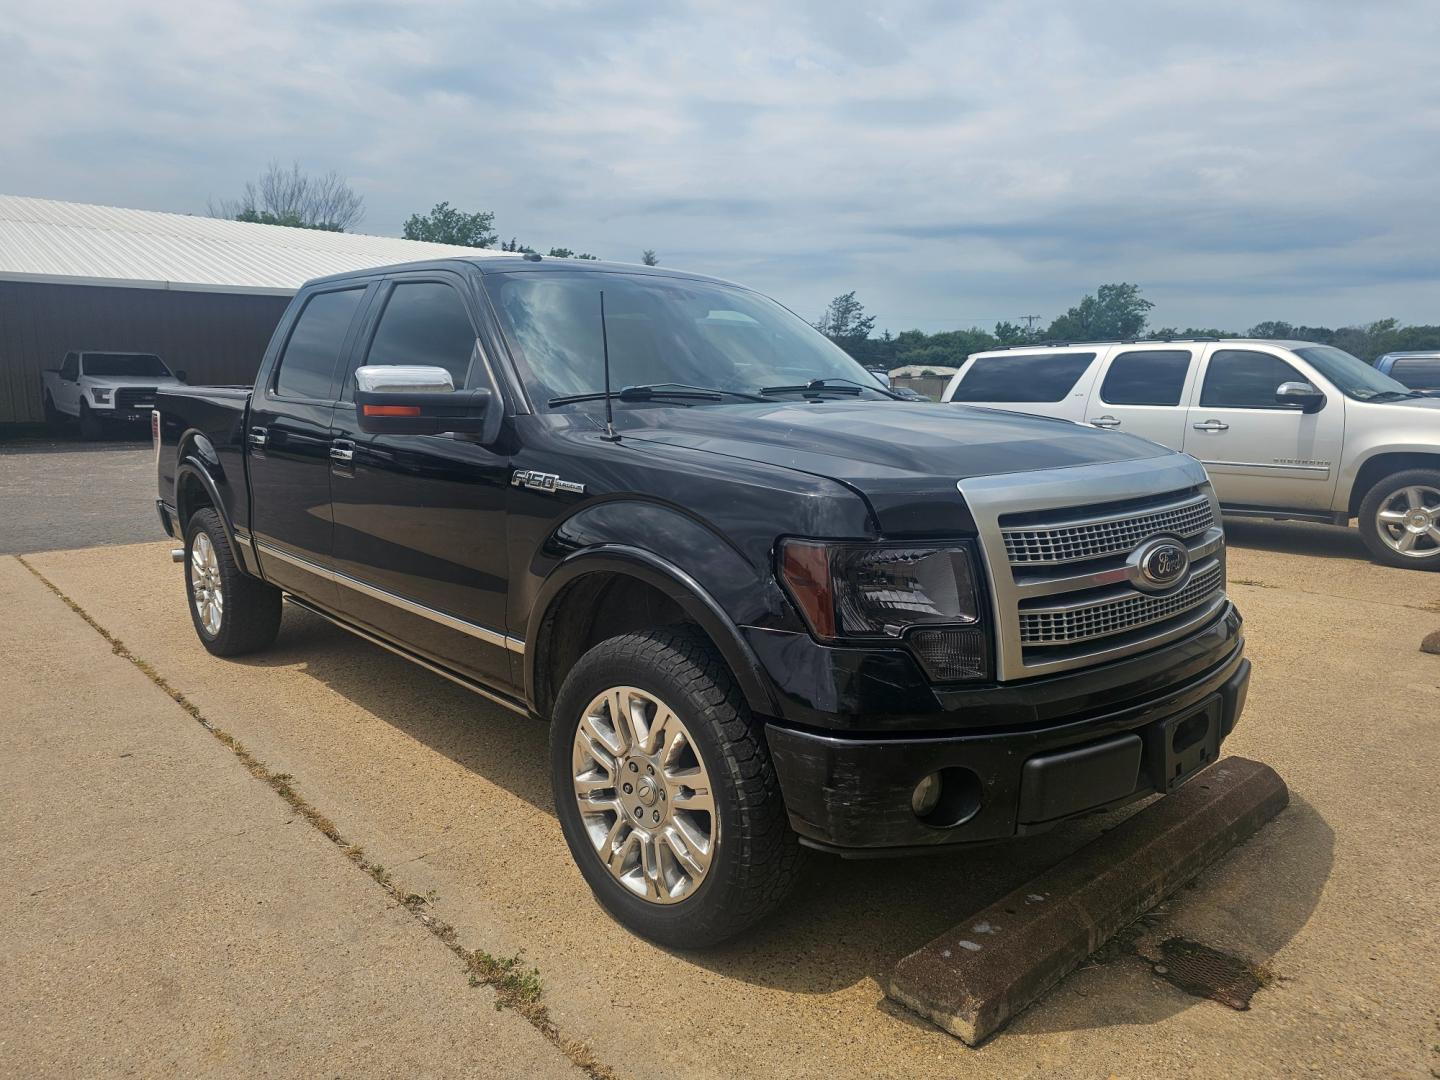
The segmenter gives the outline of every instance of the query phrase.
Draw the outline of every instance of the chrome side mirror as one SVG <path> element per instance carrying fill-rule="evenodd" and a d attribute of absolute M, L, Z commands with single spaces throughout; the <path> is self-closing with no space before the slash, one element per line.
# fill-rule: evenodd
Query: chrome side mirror
<path fill-rule="evenodd" d="M 445 368 L 413 365 L 377 365 L 359 367 L 355 373 L 355 398 L 358 426 L 362 432 L 373 434 L 400 434 L 485 433 L 492 405 L 490 389 L 456 390 L 450 373 Z"/>
<path fill-rule="evenodd" d="M 1304 413 L 1313 413 L 1319 411 L 1326 402 L 1325 395 L 1317 388 L 1308 382 L 1300 381 L 1287 381 L 1276 388 L 1275 399 L 1278 404 L 1296 406 Z"/>

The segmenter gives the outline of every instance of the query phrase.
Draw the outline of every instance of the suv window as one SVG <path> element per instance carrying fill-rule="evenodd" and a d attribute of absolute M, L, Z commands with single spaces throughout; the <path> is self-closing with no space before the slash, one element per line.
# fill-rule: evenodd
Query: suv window
<path fill-rule="evenodd" d="M 1283 409 L 1292 407 L 1278 404 L 1275 393 L 1280 384 L 1289 381 L 1309 382 L 1307 378 L 1282 359 L 1267 353 L 1235 349 L 1226 349 L 1213 352 L 1207 369 L 1200 399 L 1200 406 L 1219 407 Z"/>
<path fill-rule="evenodd" d="M 1096 353 L 1045 353 L 1002 355 L 977 358 L 971 365 L 955 390 L 952 400 L 964 402 L 1058 402 L 1064 399 L 1093 360 Z"/>
<path fill-rule="evenodd" d="M 1100 397 L 1107 404 L 1128 405 L 1178 406 L 1192 356 L 1189 350 L 1142 350 L 1121 353 L 1112 360 L 1101 388 Z"/>
<path fill-rule="evenodd" d="M 368 365 L 417 365 L 442 367 L 449 371 L 456 389 L 464 388 L 477 337 L 460 295 L 448 285 L 431 281 L 398 282 L 390 295 L 364 362 Z"/>
<path fill-rule="evenodd" d="M 308 299 L 292 330 L 279 363 L 273 391 L 279 396 L 315 400 L 330 400 L 336 365 L 350 326 L 365 290 L 361 287 L 315 294 Z"/>
<path fill-rule="evenodd" d="M 1388 374 L 1408 387 L 1419 389 L 1429 389 L 1440 388 L 1440 357 L 1413 357 L 1395 359 Z"/>

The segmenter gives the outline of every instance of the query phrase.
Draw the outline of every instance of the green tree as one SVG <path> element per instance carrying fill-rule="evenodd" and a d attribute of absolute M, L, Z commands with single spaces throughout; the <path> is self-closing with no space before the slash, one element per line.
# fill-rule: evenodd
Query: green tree
<path fill-rule="evenodd" d="M 863 349 L 862 343 L 868 339 L 876 321 L 875 317 L 865 315 L 863 305 L 857 300 L 855 290 L 834 298 L 814 326 L 838 345 L 855 355 L 855 349 Z"/>
<path fill-rule="evenodd" d="M 598 258 L 592 254 L 584 253 L 577 254 L 572 249 L 565 247 L 551 247 L 547 253 L 547 257 L 558 258 L 571 258 L 583 260 L 595 260 Z"/>
<path fill-rule="evenodd" d="M 452 245 L 485 248 L 493 246 L 499 238 L 493 230 L 494 213 L 490 211 L 466 212 L 450 206 L 449 201 L 442 201 L 426 214 L 412 214 L 404 224 L 403 235 L 405 239 Z"/>
<path fill-rule="evenodd" d="M 655 266 L 659 264 L 658 257 L 653 249 L 645 249 L 642 253 L 642 263 L 647 266 Z"/>
<path fill-rule="evenodd" d="M 997 344 L 1007 346 L 1027 344 L 1035 340 L 1035 333 L 1029 328 L 1006 320 L 996 324 L 994 329 L 993 336 Z"/>
<path fill-rule="evenodd" d="M 1139 286 L 1123 282 L 1099 286 L 1095 294 L 1085 296 L 1080 303 L 1052 322 L 1043 337 L 1056 341 L 1123 340 L 1138 338 L 1145 330 L 1153 303 L 1141 297 Z"/>

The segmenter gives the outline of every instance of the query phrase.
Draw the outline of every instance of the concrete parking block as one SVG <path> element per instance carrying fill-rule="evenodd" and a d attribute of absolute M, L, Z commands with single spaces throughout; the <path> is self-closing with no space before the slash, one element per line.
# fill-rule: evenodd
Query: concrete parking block
<path fill-rule="evenodd" d="M 895 965 L 887 995 L 973 1046 L 983 1041 L 1059 981 L 1116 932 L 1149 909 L 1238 842 L 1252 834 L 1289 804 L 1286 783 L 1268 766 L 1245 758 L 1227 757 L 1206 769 L 1173 795 L 1157 801 L 1032 880 L 942 934 Z"/>

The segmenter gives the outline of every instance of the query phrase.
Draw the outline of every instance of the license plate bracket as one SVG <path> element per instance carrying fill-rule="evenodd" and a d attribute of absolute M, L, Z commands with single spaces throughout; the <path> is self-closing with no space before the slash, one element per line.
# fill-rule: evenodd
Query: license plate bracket
<path fill-rule="evenodd" d="M 1152 727 L 1149 748 L 1156 791 L 1168 794 L 1178 789 L 1199 771 L 1218 760 L 1222 703 L 1219 695 L 1214 695 L 1194 708 L 1158 722 Z"/>

